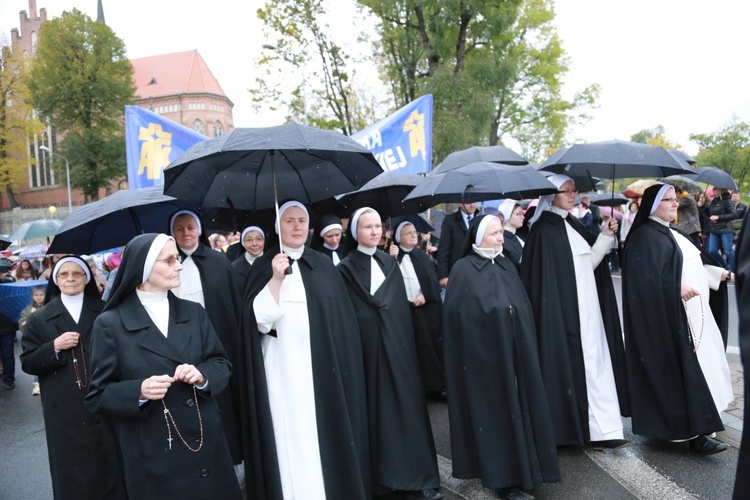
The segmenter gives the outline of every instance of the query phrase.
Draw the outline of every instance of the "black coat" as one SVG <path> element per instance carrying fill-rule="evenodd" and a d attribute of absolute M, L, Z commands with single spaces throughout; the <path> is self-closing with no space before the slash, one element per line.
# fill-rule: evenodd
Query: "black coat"
<path fill-rule="evenodd" d="M 666 226 L 648 219 L 629 233 L 624 255 L 623 276 L 623 313 L 633 433 L 668 440 L 688 439 L 697 435 L 708 434 L 724 428 L 690 340 L 687 321 L 680 295 L 683 258 L 677 243 Z M 722 284 L 724 296 L 727 287 Z"/>
<path fill-rule="evenodd" d="M 122 452 L 129 498 L 242 498 L 224 433 L 223 424 L 215 396 L 226 389 L 232 368 L 203 308 L 192 302 L 179 299 L 169 292 L 169 318 L 168 337 L 164 336 L 154 324 L 134 292 L 113 308 L 102 313 L 95 322 L 91 358 L 91 389 L 84 402 L 90 411 L 108 416 L 113 420 Z M 173 417 L 171 450 L 162 401 L 149 401 L 139 406 L 141 383 L 149 376 L 174 373 L 177 366 L 186 363 L 194 365 L 208 380 L 208 388 L 198 391 L 195 399 L 193 386 L 180 382 L 172 383 L 163 401 Z M 194 450 L 200 446 L 201 427 L 203 431 L 203 441 L 199 452 L 188 451 L 182 439 Z"/>
<path fill-rule="evenodd" d="M 419 365 L 425 390 L 429 392 L 441 392 L 445 390 L 445 377 L 444 370 L 442 314 L 443 305 L 440 293 L 440 289 L 433 261 L 427 254 L 418 248 L 414 248 L 409 254 L 416 273 L 425 302 L 422 306 L 417 307 L 410 305 L 412 315 Z M 399 247 L 398 262 L 402 262 L 405 252 Z"/>
<path fill-rule="evenodd" d="M 709 219 L 709 234 L 725 234 L 734 232 L 733 221 L 736 217 L 735 205 L 732 202 L 730 194 L 726 193 L 722 197 L 716 196 L 712 199 L 708 209 Z M 717 216 L 719 220 L 715 221 L 710 220 L 710 216 Z"/>
<path fill-rule="evenodd" d="M 439 487 L 439 480 L 434 443 L 418 363 L 413 328 L 402 275 L 395 259 L 379 250 L 374 254 L 386 278 L 374 296 L 370 295 L 371 256 L 354 250 L 336 268 L 343 274 L 358 322 L 364 357 L 372 470 L 373 494 L 382 494 L 390 489 L 417 490 Z"/>
<path fill-rule="evenodd" d="M 448 277 L 453 266 L 461 257 L 465 239 L 467 232 L 467 228 L 463 218 L 463 213 L 460 209 L 455 212 L 446 216 L 443 220 L 441 228 L 440 239 L 437 255 L 437 274 L 439 280 Z"/>
<path fill-rule="evenodd" d="M 551 212 L 544 212 L 532 227 L 525 245 L 520 274 L 535 313 L 541 368 L 555 431 L 557 445 L 581 445 L 590 440 L 588 421 L 588 405 L 581 336 L 573 258 L 564 224 L 569 223 L 592 246 L 596 238 L 585 230 L 574 217 L 563 218 Z M 621 414 L 628 417 L 629 408 L 624 347 L 617 303 L 608 264 L 609 257 L 605 257 L 594 271 L 599 301 L 613 368 Z"/>
<path fill-rule="evenodd" d="M 84 397 L 88 393 L 91 364 L 91 345 L 93 323 L 102 310 L 105 303 L 91 296 L 85 296 L 80 318 L 76 324 L 59 297 L 29 316 L 22 340 L 23 351 L 20 357 L 23 370 L 30 374 L 39 376 L 50 469 L 54 498 L 59 499 L 72 498 L 126 498 L 124 481 L 122 477 L 114 430 L 108 418 L 90 413 L 84 406 Z M 79 345 L 55 355 L 54 340 L 63 333 L 73 330 L 81 335 Z M 77 360 L 82 387 L 78 387 L 73 360 L 74 353 Z"/>
<path fill-rule="evenodd" d="M 219 339 L 233 366 L 239 366 L 242 361 L 239 346 L 239 318 L 241 303 L 241 295 L 233 268 L 223 252 L 217 252 L 201 242 L 192 257 L 200 273 L 206 312 Z M 241 446 L 240 411 L 236 404 L 239 400 L 239 385 L 237 373 L 230 378 L 228 389 L 217 396 L 217 400 L 224 422 L 225 432 L 234 463 L 241 463 Z"/>
<path fill-rule="evenodd" d="M 533 313 L 524 288 L 512 263 L 505 257 L 496 257 L 495 262 L 472 253 L 457 262 L 451 273 L 445 301 L 446 367 L 453 476 L 462 479 L 481 478 L 483 485 L 490 488 L 518 486 L 528 489 L 541 482 L 559 482 L 560 477 L 553 429 L 539 364 Z"/>
<path fill-rule="evenodd" d="M 235 281 L 239 291 L 244 290 L 245 281 L 249 273 L 252 266 L 245 257 L 245 252 L 241 256 L 231 263 L 232 268 L 235 276 Z"/>
<path fill-rule="evenodd" d="M 515 266 L 516 270 L 520 272 L 521 260 L 523 253 L 523 247 L 521 243 L 522 239 L 517 235 L 505 229 L 504 233 L 503 254 L 510 259 Z"/>
<path fill-rule="evenodd" d="M 318 435 L 326 494 L 328 498 L 356 499 L 370 497 L 370 480 L 367 417 L 367 407 L 364 388 L 365 384 L 360 341 L 350 300 L 345 291 L 344 285 L 331 260 L 306 247 L 297 264 L 304 282 L 310 325 L 310 339 Z M 247 280 L 243 297 L 242 334 L 241 341 L 246 363 L 241 369 L 243 424 L 248 431 L 243 437 L 248 499 L 282 499 L 273 426 L 270 411 L 259 333 L 253 310 L 253 300 L 272 277 L 271 261 L 279 249 L 272 249 L 254 262 Z"/>
<path fill-rule="evenodd" d="M 739 341 L 742 361 L 745 395 L 750 391 L 750 238 L 750 213 L 746 213 L 740 232 L 740 238 L 737 244 L 736 277 L 735 289 L 737 294 L 737 300 L 739 315 Z M 733 498 L 737 500 L 746 499 L 750 494 L 750 432 L 743 432 L 738 463 L 734 494 Z M 746 415 L 750 415 L 750 398 L 744 397 L 744 411 Z"/>

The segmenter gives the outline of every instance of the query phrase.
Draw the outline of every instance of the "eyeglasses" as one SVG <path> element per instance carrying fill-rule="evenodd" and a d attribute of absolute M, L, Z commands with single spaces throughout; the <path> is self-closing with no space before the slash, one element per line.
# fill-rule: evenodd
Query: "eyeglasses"
<path fill-rule="evenodd" d="M 561 194 L 572 195 L 576 195 L 578 194 L 578 190 L 576 189 L 568 189 L 566 190 L 559 190 L 558 193 Z"/>
<path fill-rule="evenodd" d="M 156 259 L 157 262 L 164 262 L 170 267 L 174 266 L 177 262 L 182 262 L 182 257 L 178 255 L 177 256 L 173 255 L 171 255 L 164 259 Z"/>
<path fill-rule="evenodd" d="M 660 201 L 662 202 L 671 203 L 675 204 L 673 203 L 679 204 L 679 199 L 677 198 L 664 198 Z"/>
<path fill-rule="evenodd" d="M 85 275 L 85 273 L 77 271 L 73 271 L 75 272 L 61 272 L 57 273 L 56 277 L 60 280 L 64 280 L 69 278 L 70 277 L 71 277 L 77 280 L 82 279 Z"/>
<path fill-rule="evenodd" d="M 403 231 L 399 234 L 401 234 L 401 236 L 416 236 L 418 232 L 414 231 Z"/>

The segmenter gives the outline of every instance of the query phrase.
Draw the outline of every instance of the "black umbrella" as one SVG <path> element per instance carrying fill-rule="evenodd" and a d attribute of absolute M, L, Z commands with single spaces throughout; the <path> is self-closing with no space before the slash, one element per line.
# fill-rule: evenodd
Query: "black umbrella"
<path fill-rule="evenodd" d="M 150 188 L 120 190 L 100 200 L 83 206 L 71 212 L 59 228 L 47 252 L 51 254 L 60 253 L 89 254 L 127 244 L 133 237 L 147 232 L 169 233 L 169 218 L 177 211 L 183 209 L 198 210 L 194 204 L 163 194 L 161 186 Z"/>
<path fill-rule="evenodd" d="M 694 180 L 697 182 L 702 182 L 718 188 L 727 189 L 734 191 L 738 190 L 738 186 L 730 174 L 716 167 L 709 166 L 705 167 L 700 167 L 696 169 L 697 175 Z"/>
<path fill-rule="evenodd" d="M 462 167 L 469 164 L 483 161 L 495 163 L 502 163 L 510 165 L 525 165 L 529 162 L 518 154 L 508 148 L 497 145 L 485 147 L 476 146 L 449 154 L 436 168 L 431 171 L 430 175 L 442 174 L 454 169 Z"/>
<path fill-rule="evenodd" d="M 605 193 L 591 194 L 587 195 L 592 203 L 598 206 L 618 207 L 628 202 L 629 200 L 628 198 L 622 195 L 618 194 L 614 194 L 606 192 Z"/>
<path fill-rule="evenodd" d="M 589 175 L 569 175 L 574 181 L 576 188 L 579 192 L 588 192 L 593 191 L 599 187 L 604 188 L 602 181 L 598 177 L 594 177 Z M 547 170 L 540 170 L 542 164 L 534 164 L 530 163 L 529 165 L 540 171 L 544 176 L 549 177 L 556 174 L 555 173 Z"/>
<path fill-rule="evenodd" d="M 344 194 L 336 197 L 339 203 L 345 207 L 342 215 L 349 216 L 358 209 L 364 207 L 370 207 L 374 209 L 383 217 L 389 217 L 420 213 L 432 206 L 428 204 L 416 201 L 403 201 L 418 184 L 424 180 L 423 176 L 416 174 L 400 174 L 384 172 L 371 180 L 360 189 L 351 193 Z"/>
<path fill-rule="evenodd" d="M 12 241 L 0 235 L 0 250 L 4 250 L 8 248 L 12 243 Z"/>
<path fill-rule="evenodd" d="M 403 222 L 409 222 L 413 224 L 418 233 L 430 233 L 435 231 L 437 229 L 425 218 L 418 214 L 410 214 L 394 217 L 391 219 L 389 227 L 394 230 Z"/>
<path fill-rule="evenodd" d="M 696 164 L 696 160 L 694 158 L 679 150 L 667 150 L 670 154 L 679 160 L 683 161 L 687 163 L 692 166 Z"/>
<path fill-rule="evenodd" d="M 521 199 L 546 194 L 557 193 L 557 188 L 540 173 L 532 167 L 526 166 L 515 166 L 486 162 L 477 162 L 439 175 L 429 176 L 413 190 L 405 200 L 419 200 L 432 204 L 456 202 L 461 203 L 470 203 L 503 198 Z"/>

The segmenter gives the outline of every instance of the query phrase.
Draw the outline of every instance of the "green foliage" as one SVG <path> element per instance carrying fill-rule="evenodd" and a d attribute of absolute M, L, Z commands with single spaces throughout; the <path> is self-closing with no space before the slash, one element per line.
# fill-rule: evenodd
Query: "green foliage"
<path fill-rule="evenodd" d="M 656 146 L 660 146 L 666 149 L 672 149 L 677 150 L 681 149 L 681 145 L 672 142 L 666 138 L 666 133 L 663 125 L 659 125 L 653 129 L 643 129 L 635 134 L 631 135 L 630 141 L 633 142 Z"/>
<path fill-rule="evenodd" d="M 715 166 L 730 174 L 741 188 L 741 192 L 746 192 L 746 184 L 750 182 L 747 175 L 750 171 L 750 124 L 734 119 L 729 123 L 713 133 L 701 134 L 691 134 L 690 140 L 699 143 L 700 150 L 696 158 L 697 166 Z"/>
<path fill-rule="evenodd" d="M 135 93 L 132 67 L 127 59 L 124 44 L 104 23 L 94 21 L 79 11 L 75 9 L 46 23 L 40 33 L 35 62 L 29 77 L 30 102 L 44 120 L 48 120 L 58 130 L 67 133 L 59 146 L 70 161 L 71 184 L 89 196 L 96 198 L 98 188 L 107 186 L 112 178 L 124 174 L 124 145 L 114 148 L 114 142 L 123 142 L 123 125 L 124 105 L 132 103 Z"/>

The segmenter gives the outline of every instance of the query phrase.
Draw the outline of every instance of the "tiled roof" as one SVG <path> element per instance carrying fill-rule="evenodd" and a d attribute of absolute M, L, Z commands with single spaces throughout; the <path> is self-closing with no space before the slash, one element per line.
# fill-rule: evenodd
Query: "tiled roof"
<path fill-rule="evenodd" d="M 136 95 L 143 99 L 151 97 L 160 97 L 185 93 L 209 93 L 227 97 L 218 81 L 213 75 L 200 54 L 196 50 L 170 54 L 160 55 L 130 60 L 134 70 L 134 78 L 137 88 Z"/>

